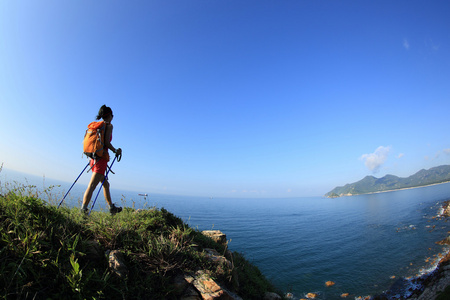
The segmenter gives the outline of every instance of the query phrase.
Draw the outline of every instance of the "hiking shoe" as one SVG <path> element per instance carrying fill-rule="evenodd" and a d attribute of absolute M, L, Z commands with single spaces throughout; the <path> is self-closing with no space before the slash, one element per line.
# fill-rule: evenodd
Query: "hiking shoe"
<path fill-rule="evenodd" d="M 81 208 L 81 209 L 80 211 L 83 216 L 83 217 L 87 217 L 89 215 L 89 211 L 88 208 Z"/>
<path fill-rule="evenodd" d="M 111 205 L 109 210 L 110 210 L 111 215 L 115 215 L 116 213 L 120 213 L 122 211 L 122 207 L 118 207 L 114 204 Z"/>

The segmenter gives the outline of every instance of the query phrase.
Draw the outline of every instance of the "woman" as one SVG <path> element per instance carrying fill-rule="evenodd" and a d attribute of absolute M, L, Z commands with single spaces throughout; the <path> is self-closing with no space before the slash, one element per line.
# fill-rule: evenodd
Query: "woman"
<path fill-rule="evenodd" d="M 119 207 L 111 202 L 110 187 L 108 180 L 104 180 L 109 157 L 108 149 L 117 155 L 118 157 L 122 152 L 121 148 L 115 149 L 111 143 L 112 137 L 113 126 L 111 122 L 113 118 L 113 113 L 110 107 L 103 105 L 100 109 L 96 119 L 98 120 L 103 119 L 106 125 L 105 132 L 104 145 L 106 149 L 101 157 L 95 160 L 91 159 L 90 165 L 93 171 L 90 182 L 84 194 L 83 202 L 81 210 L 84 214 L 88 212 L 88 205 L 92 197 L 92 195 L 98 183 L 103 182 L 103 190 L 105 199 L 109 206 L 109 210 L 112 215 L 122 211 L 122 207 Z"/>

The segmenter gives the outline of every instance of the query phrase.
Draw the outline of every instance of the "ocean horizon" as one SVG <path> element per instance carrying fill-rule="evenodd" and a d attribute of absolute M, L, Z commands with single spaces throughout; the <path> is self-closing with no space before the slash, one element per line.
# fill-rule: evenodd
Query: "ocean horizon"
<path fill-rule="evenodd" d="M 351 300 L 356 297 L 380 294 L 399 281 L 426 273 L 435 268 L 440 256 L 449 248 L 435 243 L 447 237 L 450 225 L 441 218 L 437 218 L 445 201 L 450 199 L 450 182 L 432 186 L 332 199 L 320 197 L 282 198 L 218 198 L 151 194 L 138 196 L 146 191 L 124 191 L 111 189 L 113 202 L 123 206 L 136 208 L 163 207 L 182 219 L 191 227 L 200 230 L 216 229 L 226 233 L 230 250 L 242 253 L 278 288 L 284 292 L 293 294 L 293 299 L 305 298 L 307 293 L 316 293 L 319 299 L 342 299 L 341 294 L 348 293 Z M 2 187 L 7 181 L 35 185 L 39 189 L 54 185 L 59 185 L 41 196 L 49 195 L 53 204 L 58 204 L 72 183 L 61 182 L 45 178 L 44 184 L 42 178 L 3 169 L 0 175 Z M 79 207 L 86 185 L 77 183 L 64 201 L 64 205 Z M 95 204 L 95 210 L 107 209 L 101 192 Z M 324 285 L 328 280 L 336 283 L 331 288 Z M 97 193 L 96 189 L 91 204 Z"/>

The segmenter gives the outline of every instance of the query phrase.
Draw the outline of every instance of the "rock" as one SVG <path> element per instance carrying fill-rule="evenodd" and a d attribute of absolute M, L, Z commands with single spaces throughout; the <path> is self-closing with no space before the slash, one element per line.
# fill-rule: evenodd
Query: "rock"
<path fill-rule="evenodd" d="M 107 251 L 107 252 L 109 264 L 109 268 L 117 275 L 120 277 L 124 277 L 128 274 L 128 270 L 124 262 L 123 261 L 123 257 L 121 253 L 117 250 Z"/>
<path fill-rule="evenodd" d="M 215 241 L 216 242 L 222 245 L 227 245 L 226 235 L 219 230 L 205 230 L 207 231 L 202 231 L 202 234 L 209 237 Z"/>
<path fill-rule="evenodd" d="M 207 300 L 213 300 L 217 299 L 224 300 L 236 300 L 236 298 L 231 296 L 229 293 L 218 284 L 208 275 L 200 271 L 198 275 L 193 282 L 194 287 L 200 292 L 202 299 Z"/>
<path fill-rule="evenodd" d="M 450 201 L 445 201 L 443 205 L 443 216 L 448 217 L 450 217 Z"/>
<path fill-rule="evenodd" d="M 440 241 L 436 242 L 436 244 L 441 245 L 450 245 L 450 236 Z"/>
<path fill-rule="evenodd" d="M 223 288 L 208 275 L 203 271 L 199 271 L 193 276 L 187 274 L 179 275 L 174 279 L 174 289 L 175 293 L 179 298 L 177 299 L 184 300 L 242 300 L 242 298 L 235 294 L 230 291 Z"/>
<path fill-rule="evenodd" d="M 188 274 L 179 274 L 181 275 L 177 275 L 174 279 L 174 291 L 177 296 L 181 295 L 180 300 L 202 300 L 202 298 L 199 293 L 194 287 L 192 284 L 194 280 L 194 277 Z"/>
<path fill-rule="evenodd" d="M 204 251 L 206 252 L 206 256 L 208 259 L 209 260 L 216 263 L 222 263 L 226 265 L 227 265 L 227 267 L 231 269 L 232 267 L 232 263 L 223 256 L 220 255 L 215 249 L 205 248 Z"/>
<path fill-rule="evenodd" d="M 266 292 L 264 295 L 264 296 L 263 300 L 281 300 L 282 298 L 278 294 L 271 292 Z"/>
<path fill-rule="evenodd" d="M 233 264 L 225 257 L 220 255 L 215 249 L 205 248 L 204 251 L 206 252 L 206 256 L 208 260 L 217 264 L 222 264 L 224 265 L 231 270 L 232 274 L 232 284 L 234 291 L 238 291 L 240 287 L 239 285 L 238 274 L 237 269 L 233 268 Z M 226 251 L 228 258 L 229 256 L 232 260 L 232 254 L 230 251 Z"/>
<path fill-rule="evenodd" d="M 184 279 L 190 284 L 192 284 L 195 279 L 193 276 L 189 275 L 184 275 Z"/>
<path fill-rule="evenodd" d="M 335 285 L 335 282 L 331 281 L 328 281 L 324 284 L 328 287 Z"/>

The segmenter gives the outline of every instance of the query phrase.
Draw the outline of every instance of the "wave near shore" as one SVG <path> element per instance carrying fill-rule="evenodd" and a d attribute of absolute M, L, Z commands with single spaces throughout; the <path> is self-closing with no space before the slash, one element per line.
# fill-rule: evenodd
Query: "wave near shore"
<path fill-rule="evenodd" d="M 417 277 L 400 279 L 387 291 L 384 294 L 373 297 L 374 300 L 397 299 L 423 300 L 450 299 L 450 292 L 447 296 L 445 289 L 450 285 L 450 235 L 444 239 L 436 243 L 442 245 L 447 245 L 443 253 L 439 254 L 437 258 L 430 268 L 421 270 L 420 271 Z M 450 200 L 446 200 L 442 206 L 438 214 L 435 218 L 450 218 Z"/>

